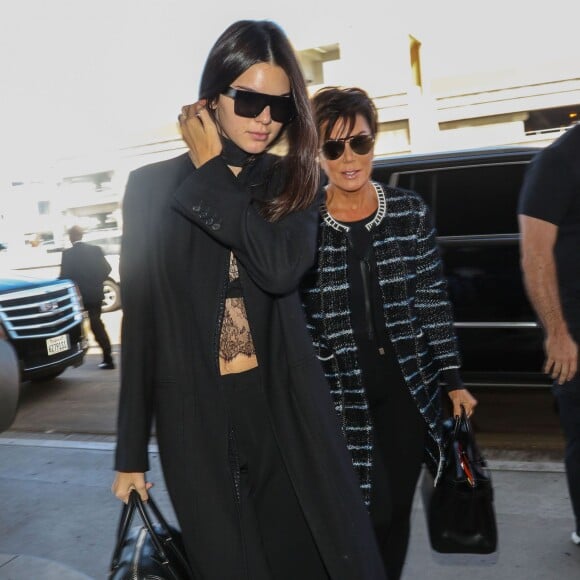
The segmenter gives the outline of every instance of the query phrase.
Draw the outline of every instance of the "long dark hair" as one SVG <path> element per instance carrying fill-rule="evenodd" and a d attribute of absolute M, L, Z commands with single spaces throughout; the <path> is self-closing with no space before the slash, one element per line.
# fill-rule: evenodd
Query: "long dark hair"
<path fill-rule="evenodd" d="M 376 108 L 372 100 L 364 90 L 357 87 L 344 88 L 333 86 L 323 88 L 316 92 L 312 98 L 312 103 L 316 124 L 321 142 L 328 140 L 336 123 L 343 120 L 348 134 L 352 130 L 356 122 L 356 117 L 359 113 L 367 122 L 374 138 L 377 134 L 378 124 L 378 116 Z"/>
<path fill-rule="evenodd" d="M 263 213 L 269 220 L 274 221 L 293 211 L 305 208 L 311 204 L 316 195 L 319 183 L 319 171 L 316 161 L 318 142 L 315 125 L 303 76 L 293 48 L 285 34 L 278 25 L 270 21 L 241 20 L 230 25 L 217 40 L 211 50 L 205 64 L 200 83 L 199 97 L 212 102 L 237 78 L 253 65 L 266 62 L 281 67 L 290 79 L 291 93 L 296 113 L 293 119 L 281 130 L 285 133 L 288 145 L 288 152 L 283 159 L 285 180 L 281 194 L 269 201 L 263 209 Z"/>

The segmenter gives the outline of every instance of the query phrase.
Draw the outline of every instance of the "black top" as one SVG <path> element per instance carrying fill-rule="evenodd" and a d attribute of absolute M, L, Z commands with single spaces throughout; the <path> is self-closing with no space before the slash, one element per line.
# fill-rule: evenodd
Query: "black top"
<path fill-rule="evenodd" d="M 351 317 L 354 336 L 357 347 L 359 361 L 363 375 L 372 376 L 372 372 L 376 365 L 380 364 L 385 377 L 385 384 L 395 380 L 404 384 L 404 378 L 386 329 L 383 311 L 383 301 L 377 273 L 376 261 L 372 247 L 372 234 L 365 226 L 374 219 L 376 211 L 369 216 L 359 221 L 342 223 L 350 228 L 348 233 L 349 245 L 347 256 L 348 279 L 350 291 Z M 376 381 L 368 379 L 365 382 L 367 393 L 372 400 L 380 400 L 385 393 L 368 391 L 377 388 Z"/>
<path fill-rule="evenodd" d="M 352 222 L 339 222 L 349 228 L 348 236 L 349 246 L 347 257 L 348 278 L 351 298 L 351 320 L 362 370 L 371 368 L 378 353 L 387 373 L 404 381 L 385 323 L 382 292 L 380 287 L 375 255 L 372 249 L 373 236 L 367 225 L 376 217 L 374 212 L 364 219 Z M 455 390 L 463 387 L 459 372 L 455 369 L 441 371 L 448 391 Z"/>
<path fill-rule="evenodd" d="M 536 155 L 527 172 L 520 195 L 518 213 L 537 218 L 558 225 L 558 234 L 555 249 L 555 257 L 563 306 L 568 315 L 573 314 L 580 321 L 580 125 L 577 125 Z"/>
<path fill-rule="evenodd" d="M 372 248 L 372 235 L 365 225 L 374 219 L 375 212 L 366 218 L 353 222 L 341 222 L 350 228 L 348 233 L 349 243 L 349 250 L 347 254 L 348 264 L 348 275 L 351 297 L 351 307 L 353 331 L 356 339 L 372 340 L 379 348 L 390 342 L 385 326 L 382 305 L 382 299 L 377 275 L 376 262 Z"/>

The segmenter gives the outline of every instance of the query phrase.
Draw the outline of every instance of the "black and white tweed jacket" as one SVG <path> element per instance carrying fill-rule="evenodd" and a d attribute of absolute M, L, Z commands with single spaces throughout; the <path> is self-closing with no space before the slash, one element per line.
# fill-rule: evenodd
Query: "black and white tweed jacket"
<path fill-rule="evenodd" d="M 459 368 L 460 362 L 453 322 L 453 317 L 429 211 L 421 197 L 413 192 L 387 187 L 373 182 L 378 198 L 378 209 L 375 219 L 367 225 L 373 236 L 373 245 L 383 298 L 385 323 L 406 383 L 428 427 L 425 462 L 437 480 L 442 468 L 442 411 L 438 376 L 442 370 Z M 302 294 L 309 329 L 317 355 L 322 362 L 355 468 L 358 474 L 365 503 L 369 506 L 372 474 L 372 427 L 358 360 L 350 314 L 347 266 L 348 227 L 335 221 L 322 205 L 317 266 L 303 279 Z"/>

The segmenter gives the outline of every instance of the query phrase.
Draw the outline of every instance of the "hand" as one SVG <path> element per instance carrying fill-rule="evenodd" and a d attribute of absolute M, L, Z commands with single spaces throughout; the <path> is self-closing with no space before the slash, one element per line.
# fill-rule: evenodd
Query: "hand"
<path fill-rule="evenodd" d="M 546 356 L 544 367 L 544 372 L 550 375 L 552 379 L 561 385 L 570 380 L 575 376 L 578 366 L 578 345 L 573 339 L 566 329 L 561 330 L 547 335 L 544 344 Z"/>
<path fill-rule="evenodd" d="M 112 492 L 116 497 L 125 503 L 128 503 L 130 493 L 134 488 L 138 493 L 143 501 L 148 501 L 148 495 L 147 491 L 152 488 L 154 484 L 150 482 L 146 482 L 144 473 L 134 472 L 117 472 L 115 479 L 112 485 Z"/>
<path fill-rule="evenodd" d="M 468 418 L 472 416 L 475 407 L 478 403 L 476 399 L 471 394 L 467 389 L 458 389 L 448 392 L 448 393 L 453 405 L 453 417 L 461 416 L 462 410 L 462 406 L 464 407 Z"/>
<path fill-rule="evenodd" d="M 203 99 L 193 104 L 183 106 L 182 111 L 178 118 L 182 137 L 189 148 L 189 156 L 196 168 L 198 168 L 221 153 L 222 149 L 222 145 L 216 124 L 207 109 L 207 101 Z"/>

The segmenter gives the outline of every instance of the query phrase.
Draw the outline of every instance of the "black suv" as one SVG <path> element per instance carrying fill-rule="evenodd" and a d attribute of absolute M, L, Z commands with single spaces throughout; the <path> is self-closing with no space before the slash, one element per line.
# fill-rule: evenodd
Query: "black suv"
<path fill-rule="evenodd" d="M 550 385 L 541 369 L 544 358 L 542 333 L 525 293 L 519 261 L 519 238 L 517 218 L 518 196 L 527 165 L 539 148 L 506 147 L 430 154 L 418 154 L 380 158 L 375 159 L 373 178 L 386 184 L 412 190 L 422 195 L 432 211 L 454 311 L 463 364 L 462 375 L 467 385 L 508 386 L 523 386 Z"/>
<path fill-rule="evenodd" d="M 78 366 L 82 364 L 88 346 L 83 330 L 83 312 L 80 296 L 74 283 L 70 280 L 44 280 L 20 276 L 14 273 L 0 274 L 0 339 L 8 340 L 14 348 L 19 362 L 21 380 L 47 380 L 57 376 L 70 366 Z"/>

